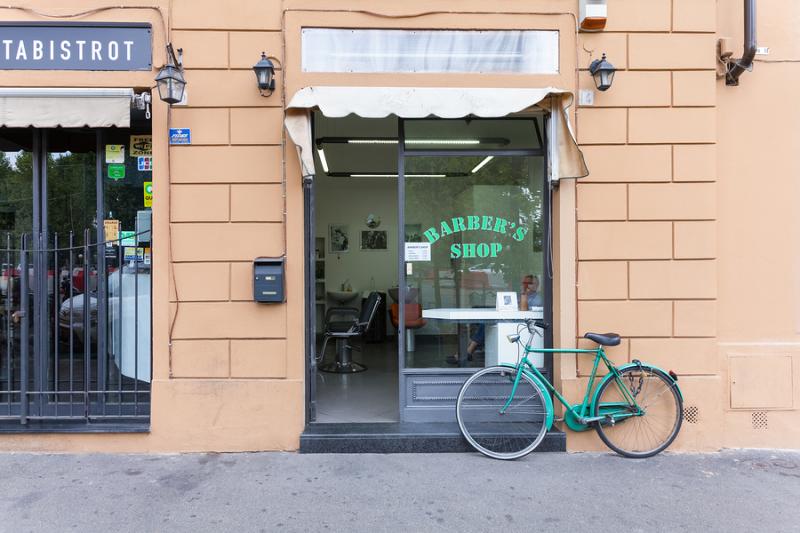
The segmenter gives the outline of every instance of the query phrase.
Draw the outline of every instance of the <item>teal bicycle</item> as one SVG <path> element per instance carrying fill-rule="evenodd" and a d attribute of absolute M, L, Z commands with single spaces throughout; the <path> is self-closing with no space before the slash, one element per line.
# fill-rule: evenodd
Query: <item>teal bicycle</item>
<path fill-rule="evenodd" d="M 555 421 L 552 394 L 564 407 L 564 423 L 573 431 L 596 430 L 599 436 L 610 449 L 625 457 L 644 458 L 658 454 L 669 446 L 679 433 L 683 417 L 683 401 L 676 374 L 638 360 L 616 367 L 605 354 L 604 347 L 620 344 L 620 337 L 612 333 L 603 334 L 587 333 L 585 337 L 597 343 L 597 349 L 543 349 L 531 347 L 532 339 L 547 326 L 542 320 L 528 320 L 519 330 L 526 329 L 531 334 L 523 346 L 520 332 L 507 338 L 521 347 L 517 365 L 507 364 L 485 368 L 472 375 L 463 385 L 457 398 L 456 411 L 458 423 L 465 438 L 476 450 L 492 458 L 509 460 L 519 458 L 531 452 L 540 444 Z M 530 353 L 561 353 L 594 354 L 594 362 L 583 401 L 571 405 L 527 358 Z M 601 361 L 607 369 L 606 376 L 599 378 L 598 371 Z M 595 379 L 601 379 L 595 388 Z"/>

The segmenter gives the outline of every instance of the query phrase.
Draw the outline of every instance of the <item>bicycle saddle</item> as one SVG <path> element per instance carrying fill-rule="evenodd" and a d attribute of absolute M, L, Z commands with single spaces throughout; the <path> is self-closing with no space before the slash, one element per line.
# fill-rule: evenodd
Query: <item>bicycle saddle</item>
<path fill-rule="evenodd" d="M 615 346 L 620 344 L 621 340 L 619 335 L 615 333 L 607 333 L 603 334 L 593 333 L 586 333 L 584 337 L 593 341 L 600 345 L 607 346 Z"/>

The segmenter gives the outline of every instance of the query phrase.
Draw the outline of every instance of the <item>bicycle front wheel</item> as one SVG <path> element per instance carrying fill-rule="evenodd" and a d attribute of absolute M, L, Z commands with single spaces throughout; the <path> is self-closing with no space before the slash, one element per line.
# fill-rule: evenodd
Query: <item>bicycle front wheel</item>
<path fill-rule="evenodd" d="M 658 454 L 669 446 L 676 437 L 681 427 L 683 410 L 681 397 L 672 379 L 661 371 L 645 364 L 620 370 L 620 380 L 610 379 L 602 384 L 598 392 L 597 401 L 594 408 L 594 416 L 607 416 L 607 420 L 597 423 L 596 429 L 600 437 L 609 448 L 621 455 L 633 458 L 645 458 Z M 641 410 L 640 412 L 627 399 L 622 387 L 626 388 Z M 629 417 L 616 417 L 630 413 Z"/>
<path fill-rule="evenodd" d="M 516 459 L 533 451 L 542 441 L 546 435 L 547 405 L 541 391 L 532 378 L 522 373 L 517 389 L 511 397 L 517 370 L 509 367 L 490 367 L 477 372 L 466 381 L 459 392 L 456 409 L 458 423 L 465 438 L 478 451 L 492 458 L 507 460 Z M 512 402 L 504 409 L 510 397 Z"/>

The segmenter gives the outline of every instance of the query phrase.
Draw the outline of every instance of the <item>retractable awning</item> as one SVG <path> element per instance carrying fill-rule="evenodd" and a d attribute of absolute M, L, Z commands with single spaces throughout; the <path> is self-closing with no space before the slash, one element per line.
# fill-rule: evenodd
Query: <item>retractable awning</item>
<path fill-rule="evenodd" d="M 381 118 L 393 115 L 403 118 L 460 118 L 470 116 L 485 118 L 499 118 L 533 108 L 540 108 L 551 112 L 554 119 L 550 134 L 556 141 L 550 152 L 557 158 L 553 166 L 555 179 L 585 177 L 588 172 L 583 156 L 570 129 L 567 111 L 572 104 L 573 98 L 571 92 L 551 87 L 541 88 L 442 88 L 313 86 L 303 88 L 294 95 L 287 107 L 285 126 L 299 153 L 304 177 L 314 175 L 313 136 L 311 124 L 311 111 L 317 109 L 327 117 L 342 117 L 352 114 L 365 118 Z"/>
<path fill-rule="evenodd" d="M 0 88 L 0 127 L 34 127 L 43 128 L 66 127 L 129 127 L 131 103 L 134 91 L 128 88 Z"/>

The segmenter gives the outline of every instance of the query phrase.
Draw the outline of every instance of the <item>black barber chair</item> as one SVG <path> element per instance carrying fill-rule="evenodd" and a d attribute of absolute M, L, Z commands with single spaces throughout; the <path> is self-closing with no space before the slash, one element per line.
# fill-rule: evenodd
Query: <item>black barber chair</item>
<path fill-rule="evenodd" d="M 352 351 L 354 347 L 350 344 L 350 340 L 357 337 L 363 337 L 372 322 L 381 301 L 381 296 L 376 292 L 371 292 L 360 312 L 356 308 L 348 307 L 331 307 L 326 313 L 324 328 L 325 330 L 322 348 L 316 360 L 321 363 L 324 358 L 328 341 L 332 338 L 336 340 L 336 359 L 330 363 L 319 364 L 319 370 L 332 373 L 355 373 L 367 370 L 366 366 L 360 363 L 352 361 Z"/>

